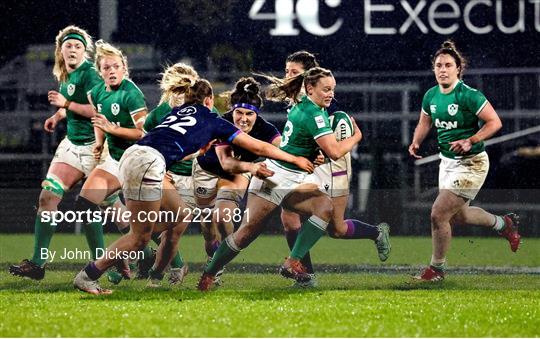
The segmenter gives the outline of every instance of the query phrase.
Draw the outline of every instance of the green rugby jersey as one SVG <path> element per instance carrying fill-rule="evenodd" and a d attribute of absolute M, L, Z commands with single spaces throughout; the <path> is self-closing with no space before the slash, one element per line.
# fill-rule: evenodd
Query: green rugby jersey
<path fill-rule="evenodd" d="M 171 106 L 166 102 L 159 105 L 150 112 L 147 117 L 144 124 L 144 130 L 147 132 L 154 128 L 163 120 L 164 116 L 171 112 L 172 110 Z M 180 161 L 175 163 L 170 167 L 169 171 L 175 174 L 185 176 L 192 176 L 192 170 L 193 160 L 188 160 L 186 161 Z"/>
<path fill-rule="evenodd" d="M 87 94 L 94 86 L 104 83 L 92 64 L 88 60 L 84 60 L 79 67 L 69 74 L 66 82 L 61 82 L 59 86 L 59 92 L 68 100 L 80 104 L 89 104 Z M 67 128 L 67 137 L 73 144 L 80 145 L 93 143 L 95 140 L 94 130 L 90 119 L 82 116 L 70 110 L 66 110 Z"/>
<path fill-rule="evenodd" d="M 325 108 L 320 107 L 314 103 L 305 94 L 299 103 L 292 107 L 288 114 L 288 118 L 282 134 L 280 149 L 290 154 L 301 156 L 311 159 L 316 158 L 318 145 L 315 140 L 320 137 L 333 133 L 329 120 L 328 114 Z M 286 168 L 303 171 L 294 164 L 281 161 L 276 162 Z"/>
<path fill-rule="evenodd" d="M 450 142 L 468 138 L 474 135 L 480 128 L 481 121 L 478 117 L 478 115 L 488 102 L 484 95 L 479 91 L 468 86 L 460 80 L 450 93 L 445 94 L 440 91 L 439 85 L 435 86 L 425 93 L 422 103 L 422 112 L 431 117 L 433 123 L 437 129 L 437 137 L 439 149 L 442 155 L 449 158 L 458 158 L 464 155 L 471 155 L 483 152 L 485 147 L 483 142 L 475 143 L 467 154 L 456 154 L 450 150 Z"/>
<path fill-rule="evenodd" d="M 141 111 L 146 109 L 144 96 L 140 89 L 129 79 L 123 79 L 119 87 L 108 92 L 104 83 L 96 86 L 90 91 L 90 96 L 93 104 L 96 108 L 97 112 L 103 114 L 112 123 L 125 128 L 136 128 L 132 117 Z M 134 141 L 125 139 L 106 133 L 106 136 L 110 154 L 113 159 L 119 160 L 126 149 L 136 142 Z"/>

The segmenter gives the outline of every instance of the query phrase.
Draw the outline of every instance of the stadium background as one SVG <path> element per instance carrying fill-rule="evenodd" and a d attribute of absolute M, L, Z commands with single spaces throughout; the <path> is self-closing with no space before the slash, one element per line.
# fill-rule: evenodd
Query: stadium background
<path fill-rule="evenodd" d="M 155 107 L 159 97 L 157 81 L 164 65 L 180 61 L 188 62 L 213 83 L 217 93 L 230 88 L 235 80 L 254 71 L 282 75 L 285 56 L 297 50 L 306 49 L 316 54 L 322 66 L 334 70 L 338 84 L 336 96 L 341 107 L 355 117 L 365 136 L 353 156 L 354 174 L 348 215 L 374 222 L 386 219 L 392 224 L 394 234 L 413 235 L 429 235 L 429 209 L 436 194 L 438 161 L 419 164 L 410 159 L 406 150 L 414 130 L 423 93 L 435 83 L 430 67 L 430 56 L 446 38 L 451 37 L 470 60 L 469 70 L 465 74 L 465 81 L 484 92 L 502 118 L 504 126 L 497 136 L 510 136 L 488 147 L 491 163 L 489 178 L 475 203 L 497 213 L 516 211 L 522 216 L 523 236 L 540 236 L 540 157 L 521 156 L 524 147 L 540 147 L 540 2 L 533 0 L 500 1 L 452 0 L 425 1 L 351 0 L 182 1 L 138 2 L 124 0 L 110 1 L 47 1 L 3 1 L 0 10 L 4 14 L 0 44 L 0 210 L 2 217 L 1 232 L 32 232 L 39 187 L 57 145 L 66 132 L 61 125 L 52 136 L 42 130 L 43 121 L 53 112 L 46 99 L 47 90 L 58 87 L 52 76 L 54 38 L 59 30 L 71 23 L 86 28 L 95 39 L 101 38 L 119 45 L 128 54 L 131 76 L 145 94 L 149 109 Z M 262 114 L 281 128 L 285 121 L 285 114 L 269 103 Z M 423 146 L 422 154 L 429 155 L 437 153 L 433 132 Z M 462 228 L 455 230 L 457 234 L 492 234 L 488 231 Z M 279 223 L 275 218 L 270 230 L 279 231 Z M 65 225 L 62 230 L 73 233 L 74 225 Z M 72 199 L 66 199 L 63 208 L 69 208 Z M 490 27 L 492 31 L 484 35 L 478 32 Z M 448 18 L 436 17 L 444 12 Z"/>

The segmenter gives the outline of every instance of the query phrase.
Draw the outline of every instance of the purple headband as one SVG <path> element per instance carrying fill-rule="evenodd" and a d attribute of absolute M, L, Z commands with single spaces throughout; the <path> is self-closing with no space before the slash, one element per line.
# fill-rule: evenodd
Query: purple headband
<path fill-rule="evenodd" d="M 259 113 L 259 108 L 256 106 L 246 103 L 237 103 L 232 106 L 233 109 L 239 108 L 243 108 L 251 110 L 257 113 Z"/>

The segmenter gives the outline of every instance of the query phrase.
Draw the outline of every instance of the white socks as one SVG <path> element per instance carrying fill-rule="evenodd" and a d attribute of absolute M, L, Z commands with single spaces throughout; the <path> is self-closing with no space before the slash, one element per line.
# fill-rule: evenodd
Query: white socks
<path fill-rule="evenodd" d="M 493 227 L 494 230 L 499 232 L 503 230 L 505 226 L 505 222 L 503 217 L 501 216 L 495 215 L 495 221 Z"/>

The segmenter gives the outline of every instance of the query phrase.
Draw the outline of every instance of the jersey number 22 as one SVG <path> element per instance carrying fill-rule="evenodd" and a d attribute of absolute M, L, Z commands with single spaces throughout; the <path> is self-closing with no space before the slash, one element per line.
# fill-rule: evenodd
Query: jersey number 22
<path fill-rule="evenodd" d="M 186 129 L 181 126 L 191 127 L 189 126 L 194 126 L 197 122 L 197 121 L 194 117 L 190 116 L 184 116 L 180 118 L 178 116 L 174 115 L 170 115 L 159 125 L 155 128 L 168 127 L 182 134 L 184 134 L 188 131 Z M 177 122 L 175 121 L 180 120 Z"/>

